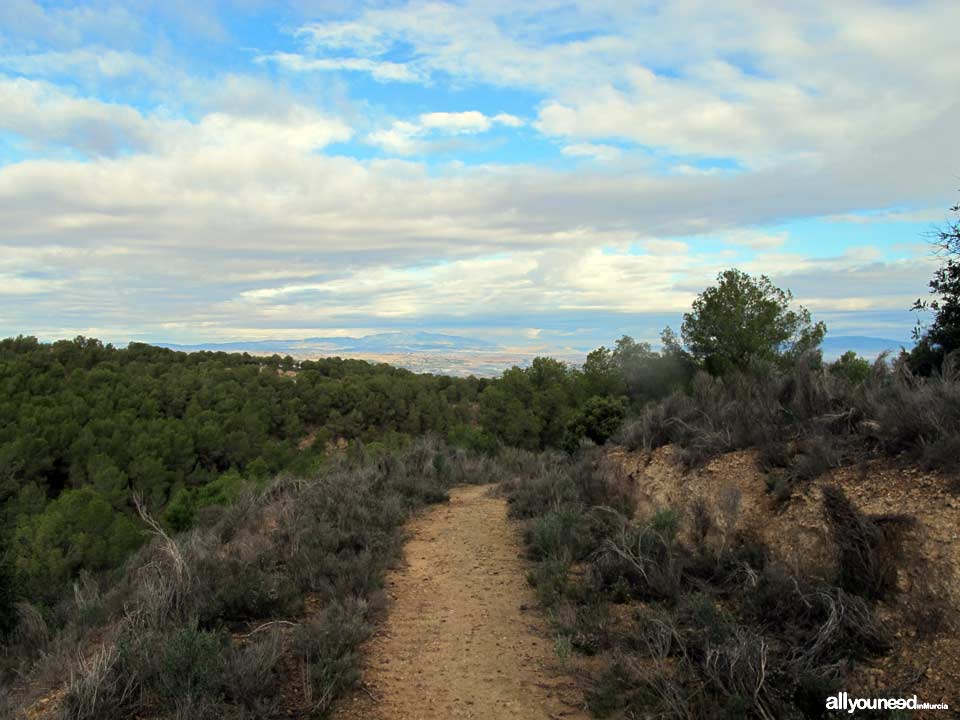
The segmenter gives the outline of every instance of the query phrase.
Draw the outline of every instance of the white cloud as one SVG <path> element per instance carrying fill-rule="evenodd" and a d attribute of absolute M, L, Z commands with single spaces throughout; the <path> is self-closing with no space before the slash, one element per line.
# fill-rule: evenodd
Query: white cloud
<path fill-rule="evenodd" d="M 753 230 L 739 230 L 724 235 L 723 239 L 726 244 L 734 246 L 740 246 L 755 250 L 768 250 L 783 246 L 787 241 L 789 237 L 788 233 L 784 232 L 776 233 L 770 233 Z"/>
<path fill-rule="evenodd" d="M 782 4 L 685 0 L 665 4 L 429 2 L 358 11 L 350 20 L 303 25 L 297 51 L 262 54 L 251 74 L 183 78 L 167 63 L 137 55 L 123 34 L 145 38 L 143 25 L 125 11 L 54 13 L 26 0 L 16 0 L 18 12 L 0 2 L 0 25 L 27 38 L 17 49 L 4 44 L 0 67 L 34 78 L 0 77 L 0 127 L 16 136 L 28 157 L 0 167 L 0 288 L 30 302 L 8 302 L 3 308 L 5 328 L 31 331 L 39 320 L 54 328 L 200 328 L 209 333 L 295 332 L 336 319 L 361 325 L 363 317 L 420 319 L 441 313 L 456 315 L 576 312 L 678 312 L 746 247 L 755 250 L 746 269 L 769 274 L 816 310 L 907 308 L 931 276 L 931 259 L 886 260 L 871 248 L 824 261 L 802 256 L 794 238 L 753 229 L 799 216 L 847 222 L 918 220 L 911 212 L 864 216 L 856 209 L 937 206 L 957 184 L 960 69 L 949 32 L 960 20 L 956 2 Z M 321 152 L 330 144 L 357 137 L 404 157 L 486 141 L 495 128 L 520 128 L 529 122 L 566 156 L 596 159 L 571 171 L 534 163 L 444 167 L 398 159 L 363 161 Z M 345 78 L 290 73 L 367 73 L 377 81 L 446 85 L 442 108 L 458 95 L 477 99 L 471 110 L 422 113 L 419 102 L 381 126 L 376 92 L 358 99 Z M 483 104 L 486 86 L 518 88 L 543 101 L 517 116 Z M 95 99 L 95 86 L 103 80 L 145 83 L 136 105 Z M 736 172 L 713 171 L 702 156 L 738 159 Z M 200 8 L 190 22 L 214 37 L 219 31 Z M 702 234 L 722 240 L 719 249 L 673 238 Z M 641 166 L 631 157 L 634 143 L 653 161 Z M 158 96 L 183 102 L 143 104 L 159 86 Z M 80 79 L 63 86 L 54 84 L 64 73 Z M 155 57 L 170 59 L 161 43 Z"/>
<path fill-rule="evenodd" d="M 19 296 L 30 296 L 52 291 L 56 289 L 62 283 L 54 283 L 41 279 L 10 275 L 0 274 L 0 295 Z"/>
<path fill-rule="evenodd" d="M 129 152 L 146 152 L 176 149 L 186 151 L 206 147 L 231 147 L 240 152 L 247 152 L 256 147 L 270 147 L 277 153 L 287 150 L 310 151 L 350 137 L 353 131 L 339 120 L 302 106 L 292 105 L 275 109 L 270 117 L 253 117 L 221 112 L 207 113 L 196 124 L 159 114 L 146 115 L 132 107 L 83 97 L 76 97 L 47 82 L 0 76 L 0 96 L 6 101 L 0 104 L 0 129 L 10 132 L 39 147 L 68 147 L 94 156 L 112 156 Z"/>
<path fill-rule="evenodd" d="M 422 114 L 420 118 L 420 126 L 427 130 L 437 130 L 447 133 L 455 134 L 484 132 L 490 129 L 492 120 L 479 111 L 466 111 L 464 112 L 434 112 Z"/>
<path fill-rule="evenodd" d="M 509 127 L 516 128 L 524 126 L 525 124 L 524 120 L 514 115 L 506 113 L 499 113 L 492 118 L 493 122 L 502 125 Z"/>
<path fill-rule="evenodd" d="M 438 146 L 436 142 L 430 140 L 430 137 L 475 135 L 489 131 L 496 125 L 502 125 L 513 128 L 523 125 L 523 121 L 518 117 L 503 113 L 492 116 L 486 115 L 479 110 L 455 112 L 431 112 L 421 114 L 415 121 L 399 120 L 395 121 L 387 128 L 376 130 L 368 134 L 367 141 L 390 153 L 402 155 L 408 155 L 425 153 Z"/>
<path fill-rule="evenodd" d="M 257 57 L 259 62 L 273 62 L 289 70 L 300 72 L 319 71 L 347 71 L 368 73 L 375 79 L 382 82 L 421 82 L 425 80 L 425 76 L 409 65 L 386 61 L 377 61 L 366 58 L 308 58 L 294 53 L 277 52 Z"/>
<path fill-rule="evenodd" d="M 954 52 L 951 37 L 941 29 L 960 23 L 960 7 L 948 0 L 928 0 L 918 3 L 818 2 L 783 5 L 758 4 L 747 0 L 720 4 L 686 0 L 662 4 L 630 3 L 591 5 L 542 1 L 523 7 L 475 1 L 456 5 L 438 2 L 366 9 L 347 22 L 311 23 L 307 34 L 321 39 L 307 50 L 314 53 L 350 53 L 352 57 L 381 60 L 392 47 L 409 48 L 406 68 L 425 83 L 438 76 L 452 76 L 455 82 L 533 89 L 546 97 L 536 125 L 542 132 L 568 140 L 568 145 L 619 138 L 681 154 L 731 157 L 750 167 L 823 162 L 835 154 L 918 135 L 939 116 L 939 128 L 960 122 L 954 90 L 960 82 L 960 65 L 946 61 Z"/>
<path fill-rule="evenodd" d="M 669 237 L 699 228 L 752 223 L 771 198 L 793 199 L 799 205 L 778 208 L 791 213 L 819 189 L 819 204 L 851 202 L 813 179 L 800 194 L 793 175 L 726 178 L 632 178 L 581 171 L 575 184 L 566 173 L 526 169 L 483 168 L 431 175 L 419 164 L 394 161 L 364 162 L 295 150 L 280 152 L 266 143 L 247 148 L 244 134 L 224 134 L 231 144 L 201 145 L 189 152 L 170 147 L 146 154 L 87 162 L 25 162 L 0 169 L 0 272 L 18 292 L 33 293 L 31 302 L 7 304 L 4 323 L 12 331 L 30 331 L 39 316 L 51 326 L 69 327 L 71 317 L 86 317 L 85 325 L 150 329 L 166 322 L 185 322 L 223 334 L 233 327 L 277 328 L 364 324 L 363 318 L 417 320 L 439 314 L 462 317 L 563 312 L 680 312 L 731 260 Z M 908 307 L 931 275 L 930 259 L 886 263 L 871 250 L 825 262 L 782 251 L 760 233 L 730 235 L 763 249 L 744 269 L 768 274 L 814 309 Z M 635 256 L 625 249 L 636 243 L 646 252 Z M 57 293 L 43 293 L 55 281 Z"/>
<path fill-rule="evenodd" d="M 450 315 L 470 315 L 481 304 L 486 312 L 505 312 L 522 307 L 526 313 L 560 310 L 600 309 L 634 311 L 679 310 L 689 305 L 691 293 L 673 289 L 674 275 L 697 267 L 703 260 L 694 256 L 676 256 L 669 262 L 648 256 L 585 250 L 518 251 L 506 256 L 485 256 L 434 264 L 425 268 L 385 266 L 363 268 L 320 283 L 283 285 L 245 292 L 226 306 L 245 315 L 272 312 L 310 317 L 356 313 L 377 317 L 415 317 L 435 312 L 439 308 Z"/>
<path fill-rule="evenodd" d="M 860 224 L 869 224 L 899 222 L 915 223 L 922 222 L 941 222 L 945 216 L 943 208 L 929 208 L 920 210 L 900 210 L 863 213 L 847 213 L 831 215 L 823 219 L 832 222 Z"/>
<path fill-rule="evenodd" d="M 275 152 L 286 150 L 305 152 L 321 148 L 331 143 L 348 140 L 352 134 L 352 130 L 342 122 L 304 108 L 293 108 L 286 116 L 274 119 L 248 118 L 222 113 L 212 113 L 203 117 L 199 124 L 184 134 L 186 142 L 191 145 L 195 143 L 201 147 L 228 147 L 235 150 L 247 151 L 256 147 Z"/>
<path fill-rule="evenodd" d="M 296 30 L 296 36 L 306 39 L 308 47 L 315 52 L 320 48 L 332 50 L 349 50 L 356 54 L 363 56 L 381 55 L 389 49 L 389 45 L 378 28 L 359 22 L 346 22 L 333 23 L 309 23 Z"/>
<path fill-rule="evenodd" d="M 0 128 L 20 136 L 31 142 L 62 144 L 97 154 L 111 155 L 126 149 L 143 149 L 151 145 L 158 133 L 158 124 L 144 117 L 136 110 L 128 106 L 106 103 L 91 99 L 74 97 L 45 82 L 0 76 Z"/>
<path fill-rule="evenodd" d="M 573 143 L 575 144 L 566 145 L 561 148 L 561 152 L 565 155 L 573 157 L 586 157 L 601 162 L 610 162 L 618 159 L 622 156 L 622 152 L 619 148 L 609 145 L 590 143 Z"/>
<path fill-rule="evenodd" d="M 140 80 L 147 78 L 152 82 L 162 81 L 165 74 L 172 72 L 171 68 L 164 66 L 156 60 L 150 60 L 130 51 L 120 51 L 109 48 L 77 48 L 72 50 L 6 54 L 0 55 L 0 68 L 35 77 L 47 77 L 68 74 L 73 78 L 96 79 L 112 79 L 136 77 Z"/>

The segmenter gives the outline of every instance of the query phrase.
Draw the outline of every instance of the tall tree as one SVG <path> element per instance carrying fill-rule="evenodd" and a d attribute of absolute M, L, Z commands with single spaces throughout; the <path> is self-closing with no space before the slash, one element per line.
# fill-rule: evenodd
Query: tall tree
<path fill-rule="evenodd" d="M 755 278 L 737 269 L 730 269 L 719 273 L 716 286 L 708 288 L 696 298 L 689 313 L 685 314 L 681 330 L 684 343 L 695 358 L 703 362 L 707 370 L 714 374 L 722 374 L 735 369 L 744 370 L 755 360 L 779 361 L 788 360 L 819 347 L 827 329 L 822 322 L 813 323 L 809 311 L 800 305 L 792 309 L 793 296 L 790 291 L 777 288 L 765 275 Z"/>
<path fill-rule="evenodd" d="M 934 312 L 933 322 L 925 329 L 918 326 L 914 336 L 919 340 L 917 348 L 911 353 L 911 367 L 925 374 L 934 368 L 940 368 L 946 355 L 960 348 L 960 219 L 947 222 L 945 226 L 937 230 L 933 241 L 937 254 L 943 258 L 943 263 L 934 273 L 929 285 L 932 298 L 928 300 L 918 299 L 914 305 L 913 310 Z M 960 215 L 960 202 L 949 209 L 952 213 Z"/>

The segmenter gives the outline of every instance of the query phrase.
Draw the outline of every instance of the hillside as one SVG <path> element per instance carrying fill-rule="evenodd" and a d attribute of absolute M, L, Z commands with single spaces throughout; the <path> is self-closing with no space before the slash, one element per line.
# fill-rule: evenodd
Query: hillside
<path fill-rule="evenodd" d="M 736 517 L 729 531 L 756 534 L 771 548 L 779 561 L 798 570 L 800 574 L 828 579 L 836 575 L 838 546 L 823 512 L 823 487 L 838 486 L 860 512 L 874 517 L 906 514 L 917 521 L 905 542 L 905 560 L 898 573 L 895 599 L 884 603 L 878 612 L 891 626 L 891 646 L 884 656 L 859 667 L 847 689 L 866 697 L 916 694 L 923 699 L 949 701 L 960 684 L 960 639 L 955 633 L 934 633 L 934 611 L 938 607 L 953 615 L 945 620 L 960 620 L 960 504 L 954 477 L 887 460 L 875 460 L 831 470 L 815 478 L 781 508 L 766 490 L 766 474 L 762 471 L 757 450 L 727 453 L 688 473 L 676 461 L 674 448 L 664 447 L 650 453 L 613 449 L 610 454 L 635 480 L 638 497 L 638 516 L 648 515 L 662 507 L 691 507 L 701 497 L 712 507 L 719 507 L 733 496 L 738 498 Z"/>
<path fill-rule="evenodd" d="M 733 269 L 696 300 L 679 336 L 665 328 L 660 351 L 627 336 L 591 352 L 581 367 L 543 356 L 490 380 L 413 374 L 387 365 L 337 358 L 312 361 L 216 352 L 183 353 L 134 343 L 121 350 L 84 337 L 47 345 L 23 336 L 0 342 L 0 713 L 15 717 L 86 720 L 242 717 L 408 716 L 423 692 L 434 715 L 554 716 L 726 718 L 820 718 L 835 693 L 924 694 L 924 702 L 947 702 L 957 679 L 957 496 L 960 492 L 960 370 L 941 345 L 920 344 L 914 352 L 870 362 L 852 352 L 828 363 L 820 350 L 826 329 L 770 282 Z"/>
<path fill-rule="evenodd" d="M 337 457 L 312 478 L 280 478 L 220 508 L 207 508 L 192 531 L 170 536 L 142 509 L 153 539 L 132 558 L 120 583 L 104 591 L 83 577 L 62 609 L 65 626 L 48 629 L 44 617 L 25 607 L 5 661 L 33 658 L 5 697 L 12 717 L 46 718 L 169 717 L 311 717 L 340 705 L 334 717 L 402 718 L 415 706 L 429 717 L 634 717 L 641 711 L 683 717 L 697 708 L 709 716 L 820 717 L 817 702 L 837 688 L 867 695 L 916 694 L 928 702 L 950 701 L 958 676 L 957 612 L 958 514 L 954 475 L 919 471 L 904 457 L 895 462 L 878 458 L 817 474 L 790 491 L 773 493 L 761 451 L 718 452 L 700 466 L 687 465 L 687 446 L 635 451 L 613 444 L 574 455 L 504 450 L 494 459 L 419 441 L 404 451 Z M 850 499 L 851 526 L 903 528 L 876 547 L 830 520 L 829 488 Z M 450 505 L 421 514 L 421 507 L 449 499 Z M 857 549 L 853 568 L 843 542 Z M 490 483 L 507 502 L 490 497 Z M 516 559 L 523 540 L 527 560 Z"/>

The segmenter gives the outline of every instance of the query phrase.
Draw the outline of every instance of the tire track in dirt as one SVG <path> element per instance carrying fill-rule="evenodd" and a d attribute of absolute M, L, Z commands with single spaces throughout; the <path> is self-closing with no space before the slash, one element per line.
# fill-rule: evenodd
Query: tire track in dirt
<path fill-rule="evenodd" d="M 362 678 L 364 688 L 341 701 L 334 720 L 441 720 L 458 719 L 511 720 L 586 719 L 581 691 L 561 671 L 542 617 L 534 610 L 536 600 L 525 578 L 527 568 L 515 527 L 508 520 L 505 500 L 490 495 L 489 487 L 471 486 L 453 489 L 449 504 L 433 508 L 409 524 L 411 538 L 405 547 L 406 564 L 390 573 L 387 586 L 392 602 L 386 622 L 366 647 Z"/>

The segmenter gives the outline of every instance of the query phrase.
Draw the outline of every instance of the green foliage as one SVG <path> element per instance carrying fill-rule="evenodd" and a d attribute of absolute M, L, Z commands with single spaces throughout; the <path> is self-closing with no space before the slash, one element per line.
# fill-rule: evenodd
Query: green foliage
<path fill-rule="evenodd" d="M 556 360 L 537 357 L 528 368 L 513 367 L 487 386 L 480 398 L 480 419 L 482 428 L 505 446 L 534 451 L 549 448 L 563 448 L 572 451 L 583 437 L 601 445 L 615 433 L 626 414 L 628 399 L 636 405 L 665 396 L 688 383 L 693 371 L 692 360 L 677 344 L 669 328 L 664 333 L 664 350 L 656 353 L 648 343 L 638 343 L 626 335 L 617 341 L 615 349 L 599 348 L 588 355 L 582 370 Z"/>
<path fill-rule="evenodd" d="M 310 692 L 318 712 L 324 713 L 343 690 L 353 685 L 359 677 L 357 652 L 358 648 L 370 635 L 371 627 L 367 618 L 368 606 L 364 601 L 353 598 L 337 599 L 316 618 L 302 624 L 297 628 L 294 641 L 296 655 L 307 665 Z"/>
<path fill-rule="evenodd" d="M 458 425 L 451 430 L 447 439 L 451 445 L 465 449 L 469 451 L 486 455 L 494 455 L 499 447 L 495 436 L 481 428 L 467 425 Z"/>
<path fill-rule="evenodd" d="M 960 347 L 960 220 L 954 220 L 937 230 L 934 245 L 944 262 L 935 271 L 928 285 L 933 299 L 925 301 L 919 298 L 912 308 L 917 311 L 932 311 L 934 315 L 933 321 L 925 330 L 919 323 L 915 333 L 919 345 L 910 353 L 910 364 L 914 371 L 926 376 L 942 367 L 945 358 Z M 950 208 L 952 213 L 960 215 L 960 203 Z"/>
<path fill-rule="evenodd" d="M 206 632 L 190 627 L 184 627 L 172 633 L 157 651 L 160 659 L 159 673 L 156 679 L 157 695 L 164 701 L 171 704 L 182 697 L 215 697 L 219 690 L 223 669 L 221 650 L 224 638 L 218 633 Z"/>
<path fill-rule="evenodd" d="M 773 361 L 794 359 L 804 353 L 818 348 L 826 331 L 824 323 L 812 323 L 809 311 L 802 307 L 791 309 L 792 293 L 776 288 L 766 276 L 755 278 L 737 269 L 730 269 L 718 274 L 718 284 L 707 289 L 696 298 L 690 312 L 684 315 L 682 334 L 685 345 L 696 359 L 703 362 L 707 370 L 716 376 L 735 370 L 745 370 L 757 361 Z"/>
<path fill-rule="evenodd" d="M 4 554 L 0 554 L 0 643 L 4 640 L 15 627 L 16 621 L 15 601 L 17 600 L 17 594 L 14 584 L 13 571 L 9 564 L 8 559 Z"/>
<path fill-rule="evenodd" d="M 871 371 L 871 365 L 869 361 L 859 356 L 853 351 L 848 351 L 828 366 L 829 372 L 832 374 L 845 379 L 852 385 L 858 385 L 866 381 L 870 375 Z"/>
<path fill-rule="evenodd" d="M 16 571 L 23 579 L 25 590 L 35 599 L 56 597 L 64 583 L 82 568 L 94 571 L 106 570 L 116 566 L 143 541 L 143 533 L 130 517 L 114 510 L 106 499 L 90 486 L 66 491 L 48 505 L 42 513 L 24 518 L 15 531 L 13 541 L 13 555 Z"/>
<path fill-rule="evenodd" d="M 174 494 L 170 502 L 164 510 L 163 517 L 167 525 L 175 531 L 180 532 L 188 529 L 193 525 L 197 509 L 194 494 L 188 489 L 181 487 Z"/>
<path fill-rule="evenodd" d="M 197 509 L 212 505 L 226 505 L 236 500 L 245 487 L 251 487 L 253 483 L 246 480 L 236 469 L 231 469 L 214 480 L 198 489 L 196 503 Z"/>
<path fill-rule="evenodd" d="M 397 448 L 409 434 L 442 433 L 473 421 L 476 401 L 487 381 L 420 375 L 386 365 L 334 358 L 296 363 L 293 359 L 208 352 L 185 354 L 133 342 L 123 350 L 87 337 L 47 344 L 23 336 L 0 341 L 0 540 L 12 546 L 11 559 L 28 592 L 43 591 L 39 597 L 55 596 L 78 570 L 105 571 L 117 566 L 137 544 L 131 536 L 135 524 L 130 491 L 138 492 L 171 530 L 191 528 L 199 511 L 208 506 L 229 504 L 242 492 L 282 470 L 308 471 L 322 462 L 325 440 L 343 438 L 352 443 L 382 440 Z M 308 427 L 316 440 L 313 447 L 299 449 Z M 477 429 L 471 444 L 490 444 L 490 438 Z M 279 371 L 295 371 L 295 379 Z"/>
<path fill-rule="evenodd" d="M 529 552 L 534 559 L 554 558 L 571 560 L 579 558 L 585 544 L 584 531 L 584 517 L 578 512 L 570 508 L 566 508 L 546 514 L 535 520 L 529 532 L 528 543 Z"/>
<path fill-rule="evenodd" d="M 591 397 L 600 396 L 612 396 L 625 395 L 627 391 L 626 380 L 618 359 L 613 352 L 605 347 L 600 347 L 587 355 L 582 370 L 582 377 L 581 384 L 586 395 Z"/>
<path fill-rule="evenodd" d="M 620 429 L 626 414 L 626 403 L 623 397 L 591 397 L 573 417 L 567 427 L 567 448 L 573 450 L 581 438 L 586 438 L 601 446 Z"/>
<path fill-rule="evenodd" d="M 662 398 L 671 392 L 686 385 L 692 376 L 694 368 L 692 358 L 681 349 L 672 330 L 666 327 L 661 336 L 663 348 L 660 352 L 653 351 L 651 345 L 645 342 L 637 342 L 629 336 L 624 336 L 617 341 L 611 359 L 621 378 L 627 394 L 635 404 Z"/>
<path fill-rule="evenodd" d="M 96 605 L 101 612 L 81 627 L 70 621 L 49 641 L 41 617 L 22 624 L 36 626 L 31 632 L 18 631 L 18 636 L 43 638 L 33 643 L 34 669 L 49 661 L 39 654 L 45 648 L 62 648 L 69 679 L 58 717 L 85 720 L 150 716 L 158 711 L 190 718 L 274 717 L 284 696 L 276 674 L 296 672 L 305 694 L 304 701 L 321 717 L 358 676 L 358 650 L 384 608 L 384 574 L 401 556 L 404 521 L 425 502 L 444 497 L 449 484 L 498 475 L 491 458 L 448 448 L 428 437 L 407 444 L 403 449 L 371 453 L 362 448 L 353 459 L 343 456 L 331 459 L 312 476 L 296 477 L 286 474 L 237 494 L 229 492 L 236 480 L 216 485 L 230 498 L 188 532 L 170 537 L 158 534 L 129 560 L 122 575 Z M 98 653 L 75 653 L 76 647 L 92 648 L 91 636 L 97 639 Z M 88 590 L 85 585 L 73 594 L 78 607 Z M 10 688 L 7 676 L 0 674 L 0 693 Z"/>
<path fill-rule="evenodd" d="M 541 422 L 532 409 L 532 392 L 525 392 L 523 387 L 511 388 L 502 382 L 489 385 L 480 397 L 480 412 L 481 424 L 497 437 L 499 441 L 509 446 L 531 450 L 540 449 L 540 436 Z M 511 395 L 511 391 L 517 392 L 517 395 Z M 515 368 L 516 373 L 524 372 Z"/>

